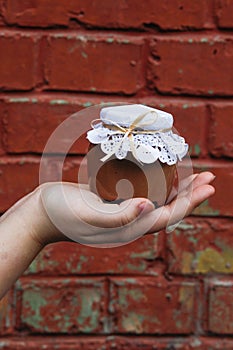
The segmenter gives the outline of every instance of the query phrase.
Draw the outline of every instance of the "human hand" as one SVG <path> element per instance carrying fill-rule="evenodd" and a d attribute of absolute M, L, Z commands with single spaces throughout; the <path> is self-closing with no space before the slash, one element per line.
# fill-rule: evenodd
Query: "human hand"
<path fill-rule="evenodd" d="M 120 205 L 104 203 L 85 186 L 69 183 L 45 183 L 19 201 L 2 216 L 0 222 L 0 257 L 1 261 L 0 268 L 0 299 L 23 272 L 46 244 L 70 239 L 83 244 L 100 247 L 110 247 L 122 245 L 132 241 L 145 234 L 157 232 L 178 222 L 191 213 L 193 209 L 210 196 L 214 194 L 214 189 L 209 183 L 215 178 L 211 173 L 205 172 L 198 175 L 193 175 L 184 180 L 180 184 L 179 194 L 173 192 L 171 202 L 165 206 L 155 209 L 153 203 L 144 198 L 136 198 L 122 202 Z"/>
<path fill-rule="evenodd" d="M 88 186 L 71 183 L 49 183 L 41 185 L 34 193 L 40 197 L 40 209 L 43 219 L 39 226 L 39 230 L 34 230 L 34 239 L 44 244 L 62 240 L 70 239 L 83 244 L 94 246 L 114 246 L 128 243 L 147 233 L 154 233 L 173 225 L 181 220 L 186 216 L 190 215 L 194 208 L 209 197 L 214 194 L 214 187 L 209 184 L 214 178 L 213 174 L 208 172 L 193 175 L 181 181 L 178 195 L 174 189 L 170 197 L 170 203 L 162 207 L 155 209 L 153 203 L 144 198 L 135 198 L 125 201 L 120 204 L 115 204 L 105 203 L 96 195 L 88 190 Z"/>

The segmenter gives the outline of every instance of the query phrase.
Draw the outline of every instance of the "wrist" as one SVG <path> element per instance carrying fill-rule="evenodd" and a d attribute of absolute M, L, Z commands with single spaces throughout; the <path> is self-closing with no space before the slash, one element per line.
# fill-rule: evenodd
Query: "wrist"
<path fill-rule="evenodd" d="M 31 232 L 32 237 L 39 243 L 44 247 L 46 245 L 51 243 L 55 243 L 55 242 L 68 240 L 68 238 L 63 235 L 56 227 L 52 222 L 49 217 L 43 203 L 43 197 L 44 191 L 46 191 L 55 184 L 45 183 L 36 188 L 31 194 L 31 198 L 28 199 L 31 203 L 32 215 L 34 217 L 33 224 L 33 228 Z"/>

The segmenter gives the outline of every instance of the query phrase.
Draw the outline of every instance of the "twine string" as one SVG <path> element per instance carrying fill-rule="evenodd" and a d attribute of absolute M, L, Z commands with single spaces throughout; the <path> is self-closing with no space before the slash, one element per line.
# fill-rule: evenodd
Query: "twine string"
<path fill-rule="evenodd" d="M 106 119 L 104 120 L 112 124 L 103 123 L 102 119 L 97 119 L 93 120 L 91 124 L 92 128 L 95 128 L 95 122 L 102 122 L 102 125 L 110 130 L 115 131 L 112 135 L 120 133 L 124 135 L 122 139 L 118 143 L 111 152 L 102 158 L 101 157 L 101 161 L 104 162 L 110 158 L 114 154 L 118 151 L 126 139 L 129 138 L 130 146 L 131 151 L 134 157 L 141 163 L 141 162 L 138 158 L 136 153 L 136 149 L 133 140 L 133 134 L 151 134 L 163 132 L 167 132 L 171 130 L 171 128 L 162 129 L 156 130 L 138 130 L 138 128 L 143 128 L 150 125 L 154 124 L 158 118 L 158 114 L 154 111 L 149 111 L 139 116 L 128 126 L 130 127 L 124 127 L 120 125 L 116 122 Z M 146 122 L 142 122 L 143 120 L 148 114 L 152 114 L 152 118 Z"/>

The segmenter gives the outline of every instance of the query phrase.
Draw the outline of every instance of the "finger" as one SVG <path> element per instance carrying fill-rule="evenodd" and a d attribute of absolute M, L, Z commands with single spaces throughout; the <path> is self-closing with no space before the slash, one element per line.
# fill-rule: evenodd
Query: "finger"
<path fill-rule="evenodd" d="M 171 202 L 177 195 L 179 193 L 183 191 L 191 186 L 193 186 L 193 188 L 196 188 L 198 186 L 210 183 L 211 182 L 214 180 L 215 176 L 213 173 L 209 172 L 203 172 L 199 174 L 193 174 L 184 179 L 179 182 L 178 189 L 174 187 L 167 201 L 167 203 Z"/>
<path fill-rule="evenodd" d="M 185 195 L 180 195 L 173 201 L 168 205 L 157 209 L 157 213 L 154 213 L 155 217 L 154 219 L 154 223 L 150 228 L 149 232 L 156 232 L 169 226 L 173 225 L 181 220 L 186 216 L 190 215 L 194 208 L 200 204 L 214 194 L 215 190 L 213 186 L 206 184 L 206 185 L 199 186 L 192 190 L 192 192 Z M 148 214 L 148 218 L 153 215 L 153 213 Z"/>
<path fill-rule="evenodd" d="M 120 205 L 116 204 L 110 204 L 99 201 L 94 197 L 91 198 L 88 193 L 90 201 L 85 207 L 85 212 L 83 216 L 83 220 L 100 229 L 111 228 L 121 228 L 126 225 L 135 220 L 138 216 L 143 215 L 155 209 L 152 202 L 145 198 L 135 198 L 124 201 Z"/>
<path fill-rule="evenodd" d="M 140 226 L 140 230 L 134 228 L 137 227 L 137 220 L 150 212 L 154 210 L 154 205 L 149 201 L 144 199 L 139 205 L 140 213 L 138 217 L 131 220 L 127 219 L 127 224 L 126 222 L 120 227 L 118 221 L 118 227 L 112 228 L 114 222 L 111 222 L 111 227 L 99 228 L 93 238 L 93 233 L 83 235 L 79 237 L 79 242 L 84 244 L 95 245 L 105 247 L 105 244 L 115 244 L 119 245 L 131 242 L 141 236 L 145 233 L 145 227 Z M 128 202 L 126 201 L 120 205 L 126 207 Z M 106 225 L 106 220 L 105 223 Z"/>
<path fill-rule="evenodd" d="M 215 175 L 213 173 L 206 171 L 207 172 L 203 172 L 197 175 L 193 181 L 193 188 L 195 188 L 199 186 L 211 183 L 215 178 Z"/>

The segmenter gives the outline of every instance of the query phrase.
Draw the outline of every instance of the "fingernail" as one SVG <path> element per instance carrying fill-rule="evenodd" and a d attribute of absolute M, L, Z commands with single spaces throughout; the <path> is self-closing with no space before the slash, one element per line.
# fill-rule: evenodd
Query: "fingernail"
<path fill-rule="evenodd" d="M 141 213 L 143 210 L 144 210 L 147 204 L 147 202 L 145 201 L 143 202 L 141 202 L 138 206 L 138 207 Z"/>

